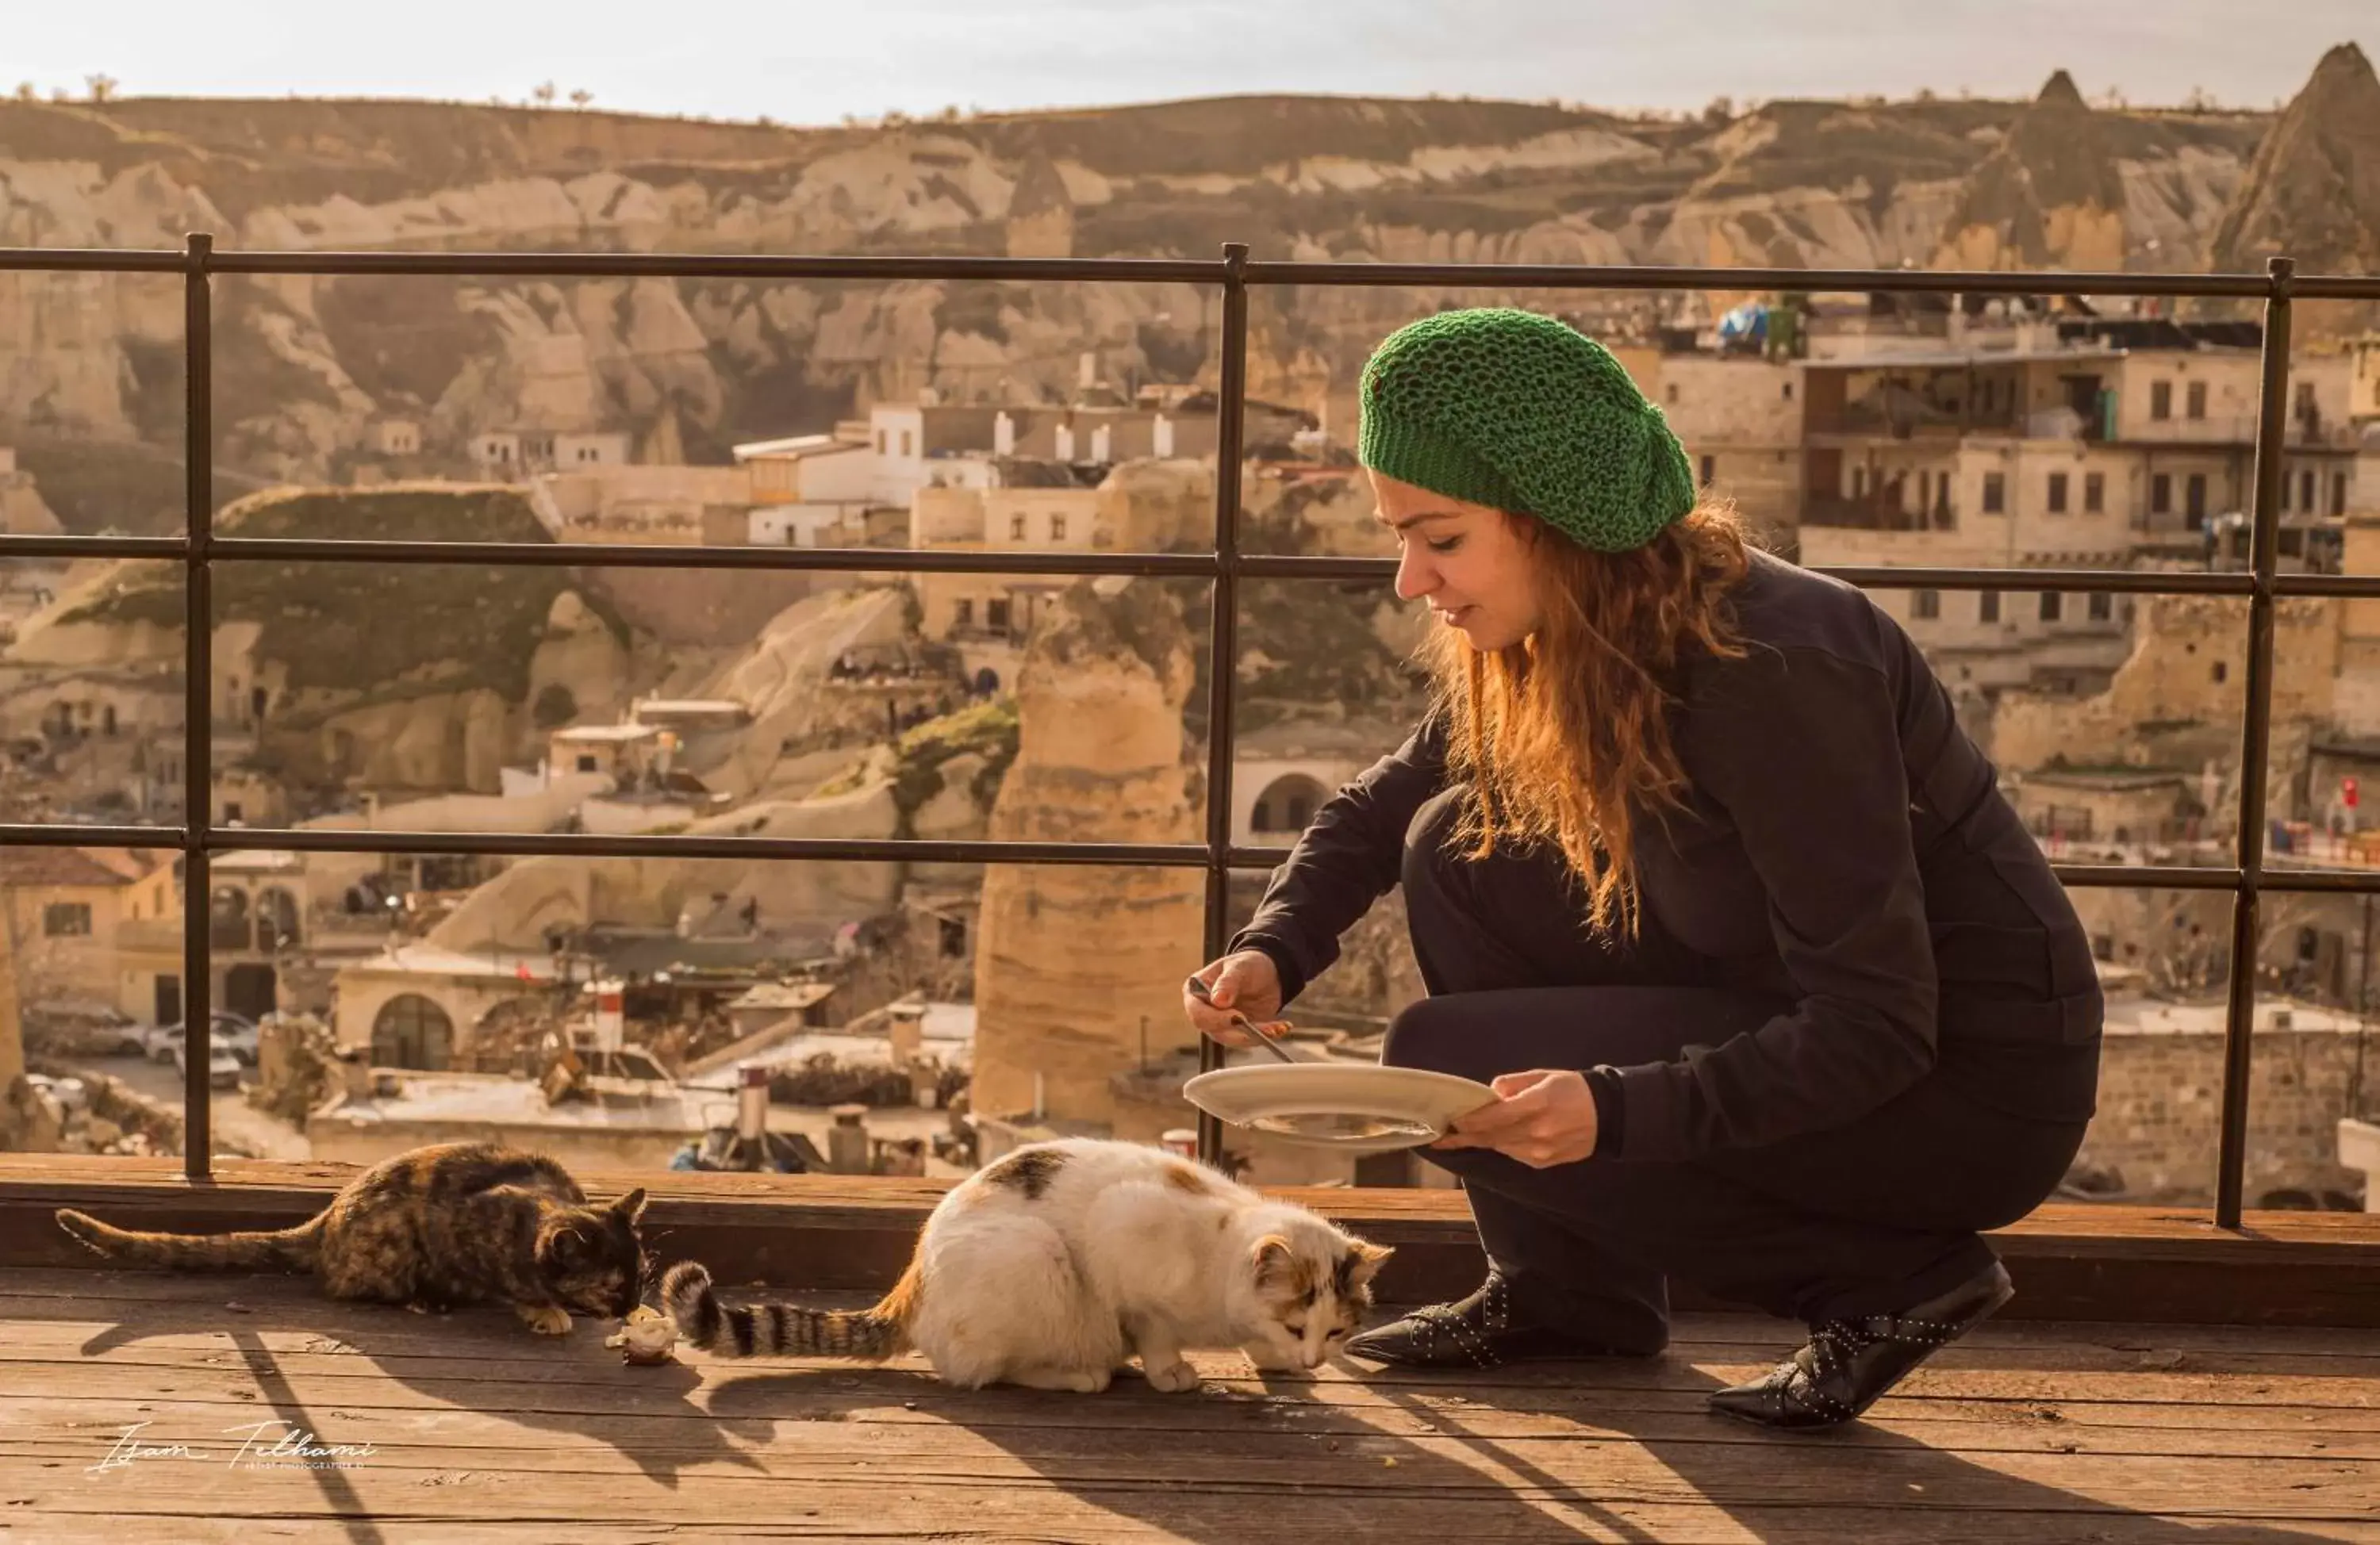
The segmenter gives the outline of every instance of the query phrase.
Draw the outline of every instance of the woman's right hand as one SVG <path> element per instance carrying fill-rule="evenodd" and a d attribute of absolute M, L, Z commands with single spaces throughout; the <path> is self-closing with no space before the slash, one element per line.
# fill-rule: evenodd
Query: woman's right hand
<path fill-rule="evenodd" d="M 1241 950 L 1210 963 L 1196 973 L 1196 979 L 1208 985 L 1212 1003 L 1203 1002 L 1184 985 L 1183 996 L 1186 1016 L 1198 1032 L 1224 1045 L 1244 1046 L 1253 1044 L 1248 1031 L 1237 1021 L 1240 1015 L 1256 1023 L 1269 1037 L 1280 1034 L 1283 1027 L 1277 1019 L 1282 1006 L 1282 987 L 1277 969 L 1269 956 L 1258 950 Z"/>

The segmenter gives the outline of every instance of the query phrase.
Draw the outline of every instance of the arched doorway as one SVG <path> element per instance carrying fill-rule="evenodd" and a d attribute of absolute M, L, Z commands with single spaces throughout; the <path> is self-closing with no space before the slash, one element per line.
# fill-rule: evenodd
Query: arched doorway
<path fill-rule="evenodd" d="M 298 902 L 290 892 L 277 886 L 259 891 L 255 902 L 256 948 L 268 952 L 297 946 L 300 941 L 300 915 Z"/>
<path fill-rule="evenodd" d="M 273 967 L 258 963 L 243 963 L 231 966 L 225 974 L 223 1000 L 225 1008 L 254 1022 L 277 1009 L 277 977 Z"/>
<path fill-rule="evenodd" d="M 211 946 L 215 949 L 244 951 L 253 948 L 253 932 L 248 898 L 244 891 L 226 887 L 214 889 L 211 898 L 209 932 Z"/>
<path fill-rule="evenodd" d="M 1296 835 L 1304 830 L 1328 794 L 1321 784 L 1314 779 L 1301 774 L 1287 774 L 1272 781 L 1258 797 L 1252 812 L 1251 827 L 1256 833 Z"/>
<path fill-rule="evenodd" d="M 403 994 L 383 1004 L 375 1017 L 372 1032 L 372 1059 L 375 1065 L 427 1070 L 442 1070 L 450 1067 L 454 1026 L 447 1013 L 431 999 L 417 994 Z"/>

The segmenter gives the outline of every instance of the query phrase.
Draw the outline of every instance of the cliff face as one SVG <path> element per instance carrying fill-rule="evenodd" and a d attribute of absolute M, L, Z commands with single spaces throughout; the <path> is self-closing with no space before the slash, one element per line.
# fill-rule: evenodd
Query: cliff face
<path fill-rule="evenodd" d="M 1179 982 L 1200 963 L 1204 880 L 1197 870 L 991 865 L 985 872 L 977 951 L 974 1109 L 989 1115 L 1018 1115 L 1034 1107 L 1038 1080 L 1048 1115 L 1105 1123 L 1114 1113 L 1111 1076 L 1135 1064 L 1144 1016 L 1152 1055 L 1194 1038 L 1181 1019 Z M 989 833 L 995 839 L 1143 842 L 1194 842 L 1202 834 L 1184 754 L 1183 710 L 1193 679 L 1191 634 L 1172 597 L 1152 586 L 1078 584 L 1036 626 L 1017 683 L 1020 744 L 993 806 Z"/>
<path fill-rule="evenodd" d="M 627 674 L 625 630 L 577 592 L 567 573 L 552 568 L 243 563 L 223 566 L 214 579 L 218 664 L 240 698 L 252 687 L 267 699 L 258 728 L 257 759 L 293 786 L 334 787 L 349 778 L 379 790 L 496 791 L 501 766 L 530 744 L 530 706 L 538 691 L 560 685 L 587 706 L 600 706 Z M 182 572 L 175 561 L 138 560 L 91 565 L 51 609 L 29 622 L 0 660 L 28 682 L 96 668 L 151 674 L 157 689 L 177 694 L 183 613 Z M 243 537 L 542 541 L 549 538 L 523 499 L 510 489 L 437 487 L 281 492 L 237 503 L 222 512 L 218 529 Z"/>
<path fill-rule="evenodd" d="M 2266 125 L 2255 116 L 2095 113 L 2056 80 L 2038 103 L 1771 103 L 1726 124 L 1657 122 L 1523 103 L 1248 98 L 852 130 L 796 130 L 455 104 L 140 100 L 103 104 L 0 103 L 0 244 L 171 246 L 201 228 L 228 247 L 997 253 L 1065 247 L 1077 255 L 1208 254 L 1238 238 L 1266 257 L 1866 266 L 1966 258 L 2168 269 L 2204 262 L 2218 217 Z M 1211 369 L 1212 321 L 1190 287 L 451 281 L 365 277 L 220 282 L 216 405 L 227 466 L 270 477 L 317 481 L 366 455 L 367 428 L 383 415 L 421 422 L 428 461 L 456 458 L 472 430 L 614 428 L 710 460 L 737 439 L 819 428 L 858 404 L 915 391 L 1062 392 L 1085 347 L 1112 379 L 1187 380 Z M 0 432 L 172 443 L 178 430 L 179 285 L 171 276 L 0 275 Z M 1260 295 L 1249 381 L 1257 393 L 1318 404 L 1386 329 L 1437 302 L 1434 293 L 1369 290 Z M 2243 240 L 2376 217 L 2357 172 L 2338 185 L 2356 211 L 2267 198 Z M 77 530 L 121 516 L 97 493 L 58 512 Z M 1597 316 L 1592 296 L 1504 296 Z"/>

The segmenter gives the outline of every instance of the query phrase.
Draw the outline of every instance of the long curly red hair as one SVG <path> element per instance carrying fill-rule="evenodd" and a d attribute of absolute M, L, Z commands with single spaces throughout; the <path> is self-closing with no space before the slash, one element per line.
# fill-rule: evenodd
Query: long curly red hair
<path fill-rule="evenodd" d="M 1743 654 L 1728 597 L 1750 569 L 1743 525 L 1730 505 L 1707 501 L 1642 549 L 1603 553 L 1580 546 L 1526 515 L 1512 515 L 1536 551 L 1543 622 L 1521 643 L 1483 653 L 1456 628 L 1434 629 L 1420 656 L 1432 679 L 1435 706 L 1448 722 L 1449 777 L 1469 786 L 1454 837 L 1471 857 L 1484 857 L 1500 845 L 1558 847 L 1585 887 L 1589 928 L 1634 935 L 1641 916 L 1635 862 L 1638 816 L 1682 807 L 1685 779 L 1672 745 L 1669 721 L 1675 667 L 1688 646 L 1728 658 Z"/>

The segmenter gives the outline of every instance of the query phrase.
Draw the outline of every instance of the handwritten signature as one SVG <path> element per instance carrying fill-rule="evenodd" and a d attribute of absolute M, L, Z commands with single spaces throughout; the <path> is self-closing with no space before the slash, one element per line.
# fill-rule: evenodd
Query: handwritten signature
<path fill-rule="evenodd" d="M 145 1442 L 139 1434 L 152 1424 L 145 1420 L 124 1427 L 107 1454 L 85 1469 L 94 1475 L 127 1468 L 140 1461 L 164 1459 L 208 1462 L 220 1458 L 235 1468 L 348 1468 L 377 1453 L 373 1443 L 324 1443 L 310 1430 L 277 1418 L 223 1430 L 241 1441 L 229 1453 L 214 1452 L 186 1442 Z"/>

